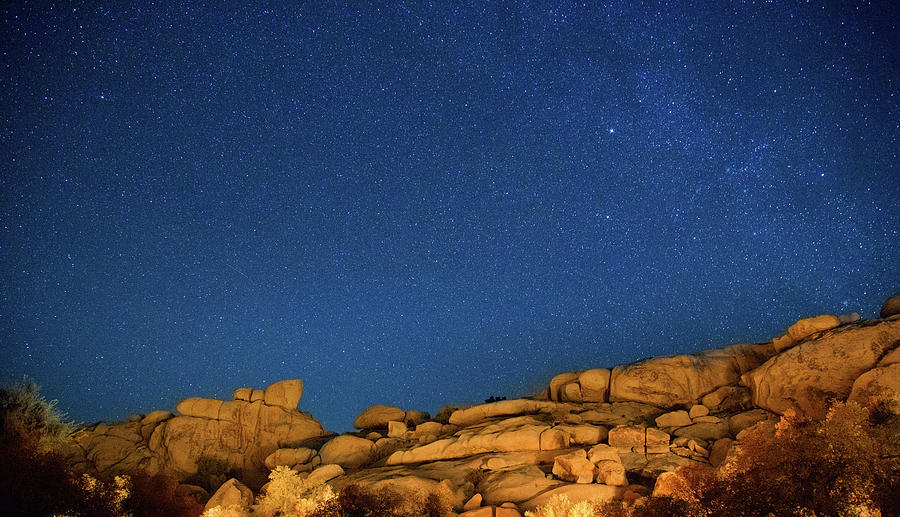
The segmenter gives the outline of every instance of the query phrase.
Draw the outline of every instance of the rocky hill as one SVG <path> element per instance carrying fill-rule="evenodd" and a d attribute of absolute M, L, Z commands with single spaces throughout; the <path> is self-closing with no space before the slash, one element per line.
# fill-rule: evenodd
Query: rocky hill
<path fill-rule="evenodd" d="M 98 424 L 78 431 L 68 452 L 81 470 L 109 475 L 136 469 L 171 473 L 185 483 L 184 490 L 203 491 L 190 483 L 201 484 L 211 465 L 237 479 L 209 484 L 215 492 L 207 507 L 231 502 L 249 505 L 275 467 L 283 465 L 337 487 L 352 483 L 419 493 L 438 491 L 448 495 L 456 511 L 465 516 L 514 516 L 543 504 L 559 493 L 573 499 L 637 499 L 652 492 L 660 475 L 687 464 L 719 465 L 751 427 L 771 425 L 788 409 L 816 418 L 822 417 L 829 400 L 851 400 L 866 404 L 878 398 L 889 412 L 900 414 L 900 296 L 886 301 L 879 319 L 861 320 L 857 314 L 803 318 L 770 342 L 732 345 L 699 353 L 659 357 L 625 365 L 558 374 L 541 393 L 529 398 L 498 401 L 470 407 L 446 408 L 433 418 L 423 412 L 388 406 L 371 406 L 355 420 L 356 433 L 330 434 L 311 416 L 296 409 L 304 389 L 301 380 L 285 380 L 260 390 L 237 388 L 231 401 L 191 398 L 178 403 L 176 412 L 156 411 L 114 424 Z"/>

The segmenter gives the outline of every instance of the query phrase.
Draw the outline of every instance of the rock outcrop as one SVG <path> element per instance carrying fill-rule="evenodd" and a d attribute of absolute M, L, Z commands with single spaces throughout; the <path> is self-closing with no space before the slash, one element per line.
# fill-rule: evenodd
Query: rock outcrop
<path fill-rule="evenodd" d="M 563 493 L 573 500 L 637 499 L 650 493 L 665 494 L 678 490 L 683 482 L 679 468 L 689 465 L 712 468 L 725 462 L 751 430 L 774 432 L 779 416 L 789 409 L 820 417 L 828 398 L 851 400 L 900 415 L 900 308 L 886 301 L 887 319 L 860 320 L 857 314 L 802 318 L 769 343 L 733 345 L 697 353 L 657 357 L 630 364 L 555 375 L 539 396 L 444 409 L 434 420 L 425 413 L 383 405 L 368 407 L 353 423 L 360 432 L 331 436 L 310 416 L 295 409 L 304 389 L 299 380 L 281 381 L 264 389 L 238 388 L 232 401 L 190 397 L 177 405 L 178 415 L 161 410 L 117 424 L 97 424 L 76 434 L 72 454 L 83 469 L 110 474 L 141 468 L 152 472 L 167 471 L 183 479 L 195 473 L 199 462 L 212 459 L 239 473 L 241 482 L 257 490 L 270 470 L 283 465 L 300 472 L 311 483 L 329 483 L 336 489 L 351 483 L 398 491 L 412 501 L 428 492 L 440 493 L 461 516 L 520 515 Z M 218 490 L 210 501 L 233 500 L 245 507 L 253 494 L 234 479 Z"/>
<path fill-rule="evenodd" d="M 176 405 L 180 416 L 157 412 L 151 413 L 141 419 L 114 425 L 100 424 L 83 430 L 75 436 L 72 454 L 82 469 L 107 474 L 115 474 L 139 468 L 155 473 L 164 470 L 182 479 L 196 473 L 201 460 L 221 462 L 227 470 L 241 472 L 245 483 L 257 488 L 266 480 L 269 470 L 265 463 L 266 458 L 278 449 L 295 445 L 310 439 L 327 435 L 325 429 L 312 417 L 295 409 L 303 389 L 301 380 L 280 381 L 261 391 L 261 396 L 254 401 L 239 399 L 228 401 L 200 398 L 187 399 Z M 243 397 L 246 391 L 236 390 L 235 395 Z"/>

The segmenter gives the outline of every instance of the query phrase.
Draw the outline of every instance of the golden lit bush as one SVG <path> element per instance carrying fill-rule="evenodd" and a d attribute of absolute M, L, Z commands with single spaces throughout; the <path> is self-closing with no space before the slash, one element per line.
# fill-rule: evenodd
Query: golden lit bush
<path fill-rule="evenodd" d="M 273 516 L 278 515 L 296 517 L 307 517 L 336 496 L 328 484 L 314 484 L 300 477 L 297 472 L 286 466 L 278 466 L 269 474 L 269 482 L 266 486 L 265 491 L 258 499 L 254 508 L 257 513 L 264 516 Z"/>
<path fill-rule="evenodd" d="M 790 411 L 785 414 L 772 432 L 759 428 L 744 438 L 736 455 L 717 471 L 701 468 L 686 468 L 678 471 L 687 481 L 686 488 L 668 498 L 651 498 L 643 505 L 634 507 L 633 515 L 640 517 L 667 514 L 655 506 L 679 504 L 683 507 L 678 512 L 685 515 L 703 515 L 713 517 L 739 515 L 864 515 L 877 508 L 885 515 L 897 515 L 900 471 L 897 464 L 895 445 L 899 436 L 897 420 L 874 421 L 869 410 L 854 403 L 837 402 L 831 405 L 822 421 L 809 419 Z"/>
<path fill-rule="evenodd" d="M 600 508 L 598 503 L 587 501 L 572 502 L 565 494 L 560 494 L 552 497 L 545 505 L 539 507 L 532 511 L 525 512 L 525 517 L 591 517 L 599 514 Z"/>

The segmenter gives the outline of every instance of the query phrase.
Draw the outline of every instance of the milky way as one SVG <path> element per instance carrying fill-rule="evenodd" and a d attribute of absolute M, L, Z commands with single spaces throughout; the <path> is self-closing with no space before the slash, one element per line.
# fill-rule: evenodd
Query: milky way
<path fill-rule="evenodd" d="M 736 342 L 769 340 L 801 316 L 856 311 L 873 318 L 882 300 L 900 287 L 900 173 L 898 169 L 900 13 L 896 3 L 678 2 L 678 7 L 645 6 L 630 0 L 597 7 L 555 2 L 518 4 L 394 2 L 350 8 L 331 5 L 208 7 L 188 2 L 125 10 L 118 5 L 7 3 L 2 7 L 0 216 L 1 378 L 9 383 L 29 374 L 77 420 L 121 419 L 130 413 L 170 407 L 186 396 L 228 398 L 238 385 L 261 387 L 283 378 L 303 378 L 307 385 L 301 405 L 333 430 L 345 430 L 364 407 L 381 402 L 434 412 L 443 404 L 533 394 L 555 373 L 622 363 L 653 355 L 689 352 Z"/>

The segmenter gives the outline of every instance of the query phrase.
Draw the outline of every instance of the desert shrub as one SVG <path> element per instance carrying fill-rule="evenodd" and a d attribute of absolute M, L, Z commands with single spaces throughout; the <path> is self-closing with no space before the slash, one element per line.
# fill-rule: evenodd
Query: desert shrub
<path fill-rule="evenodd" d="M 889 450 L 897 440 L 898 431 L 894 419 L 881 423 L 873 422 L 870 411 L 854 403 L 832 403 L 823 420 L 813 420 L 788 411 L 776 426 L 774 433 L 759 429 L 745 437 L 737 454 L 717 471 L 691 467 L 678 471 L 687 481 L 685 488 L 671 498 L 650 498 L 642 505 L 634 506 L 634 517 L 676 514 L 685 515 L 703 515 L 713 517 L 739 515 L 858 515 L 879 507 L 884 515 L 897 515 L 899 491 L 896 453 Z"/>
<path fill-rule="evenodd" d="M 74 427 L 56 407 L 56 401 L 48 401 L 40 395 L 38 385 L 26 378 L 22 383 L 11 387 L 0 388 L 0 441 L 15 445 L 33 447 L 40 451 L 52 450 L 65 442 Z"/>
<path fill-rule="evenodd" d="M 324 484 L 314 484 L 305 479 L 301 478 L 297 472 L 286 466 L 277 466 L 269 475 L 269 482 L 266 486 L 265 491 L 258 499 L 254 508 L 257 513 L 266 516 L 272 516 L 276 515 L 298 517 L 305 517 L 313 513 L 335 497 L 333 492 L 329 486 Z"/>
<path fill-rule="evenodd" d="M 525 511 L 525 517 L 591 517 L 596 515 L 600 515 L 600 503 L 591 501 L 583 501 L 573 502 L 564 494 L 554 496 L 545 504 L 532 511 Z"/>
<path fill-rule="evenodd" d="M 130 493 L 122 502 L 123 513 L 135 517 L 197 517 L 203 512 L 203 505 L 192 497 L 179 495 L 175 492 L 178 487 L 178 481 L 170 475 L 160 473 L 151 476 L 145 471 L 139 470 L 129 473 Z"/>
<path fill-rule="evenodd" d="M 405 499 L 400 493 L 386 488 L 377 490 L 366 488 L 356 484 L 351 484 L 343 487 L 334 498 L 328 500 L 316 510 L 310 513 L 308 517 L 444 517 L 450 513 L 450 505 L 438 494 L 429 494 L 420 500 L 410 501 Z"/>

